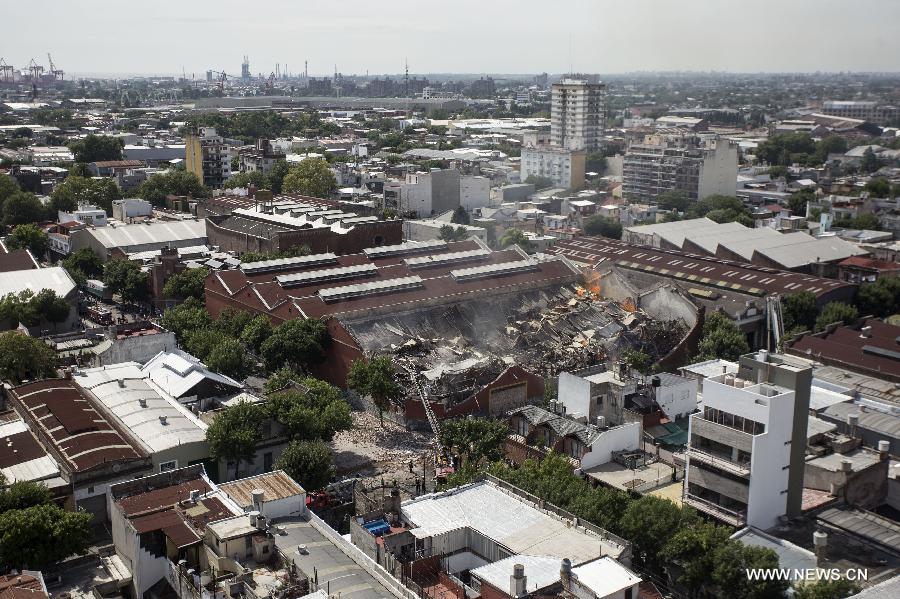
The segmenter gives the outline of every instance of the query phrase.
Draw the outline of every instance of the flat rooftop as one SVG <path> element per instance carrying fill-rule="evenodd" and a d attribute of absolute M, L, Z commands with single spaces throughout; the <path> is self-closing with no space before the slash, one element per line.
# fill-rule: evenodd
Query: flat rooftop
<path fill-rule="evenodd" d="M 302 487 L 282 470 L 277 470 L 272 472 L 262 474 L 219 485 L 220 490 L 227 494 L 238 506 L 247 507 L 252 505 L 252 492 L 257 489 L 263 491 L 263 502 L 289 498 L 301 495 L 305 493 Z"/>
<path fill-rule="evenodd" d="M 431 537 L 462 528 L 471 528 L 503 545 L 516 554 L 546 556 L 558 559 L 569 558 L 575 564 L 580 564 L 605 555 L 620 556 L 625 547 L 585 529 L 574 527 L 571 522 L 542 510 L 523 498 L 490 482 L 479 482 L 441 493 L 427 495 L 404 502 L 401 506 L 402 518 L 413 526 L 411 533 L 418 538 Z"/>

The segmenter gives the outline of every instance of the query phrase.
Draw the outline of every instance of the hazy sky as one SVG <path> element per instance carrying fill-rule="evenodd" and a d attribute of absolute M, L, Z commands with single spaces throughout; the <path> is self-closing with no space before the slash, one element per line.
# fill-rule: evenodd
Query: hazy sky
<path fill-rule="evenodd" d="M 141 3 L 104 0 L 0 0 L 4 34 L 0 38 L 0 56 L 20 68 L 33 57 L 46 66 L 47 51 L 66 73 L 180 73 L 183 68 L 201 78 L 208 68 L 239 74 L 242 55 L 249 54 L 252 73 L 273 71 L 276 61 L 298 73 L 307 59 L 311 75 L 331 74 L 335 64 L 342 73 L 400 73 L 407 58 L 411 72 L 522 73 L 578 71 L 608 73 L 648 70 L 796 71 L 900 71 L 900 0 L 453 0 L 442 2 L 403 0 L 157 0 Z"/>

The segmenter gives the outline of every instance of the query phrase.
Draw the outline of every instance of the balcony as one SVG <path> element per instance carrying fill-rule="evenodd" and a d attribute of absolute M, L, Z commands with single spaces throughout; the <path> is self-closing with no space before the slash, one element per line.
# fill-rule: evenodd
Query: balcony
<path fill-rule="evenodd" d="M 728 472 L 735 475 L 745 477 L 750 476 L 751 470 L 751 465 L 749 460 L 744 460 L 736 462 L 728 456 L 710 451 L 690 447 L 688 451 L 688 455 L 691 462 L 699 462 Z"/>
<path fill-rule="evenodd" d="M 752 451 L 753 439 L 754 435 L 732 427 L 709 420 L 700 415 L 694 415 L 691 420 L 691 435 L 698 435 L 748 453 Z"/>
<path fill-rule="evenodd" d="M 746 510 L 737 511 L 733 511 L 701 498 L 686 492 L 682 498 L 684 504 L 713 517 L 721 521 L 736 527 L 743 527 L 746 523 Z"/>

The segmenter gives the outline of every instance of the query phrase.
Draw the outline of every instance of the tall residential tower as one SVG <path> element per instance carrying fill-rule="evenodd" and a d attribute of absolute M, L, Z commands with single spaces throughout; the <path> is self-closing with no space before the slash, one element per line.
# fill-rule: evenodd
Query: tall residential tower
<path fill-rule="evenodd" d="M 586 79 L 572 78 L 565 78 L 560 82 L 552 85 L 551 120 L 551 144 L 571 150 L 584 150 L 590 153 L 600 149 L 604 131 L 606 84 L 590 82 Z"/>

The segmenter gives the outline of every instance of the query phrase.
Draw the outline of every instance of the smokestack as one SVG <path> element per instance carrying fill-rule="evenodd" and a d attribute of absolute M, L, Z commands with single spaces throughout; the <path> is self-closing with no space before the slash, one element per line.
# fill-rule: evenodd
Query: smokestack
<path fill-rule="evenodd" d="M 816 563 L 817 567 L 822 568 L 824 565 L 826 560 L 827 544 L 828 535 L 824 532 L 820 531 L 816 531 L 813 535 L 814 551 L 816 558 Z"/>
<path fill-rule="evenodd" d="M 879 440 L 878 443 L 878 450 L 881 461 L 889 459 L 890 449 L 890 442 L 887 440 Z"/>
<path fill-rule="evenodd" d="M 526 588 L 527 578 L 524 573 L 524 566 L 521 564 L 514 564 L 513 573 L 510 577 L 510 595 L 513 597 L 523 597 L 526 593 Z"/>
<path fill-rule="evenodd" d="M 852 465 L 852 461 L 848 459 L 842 459 L 840 463 L 840 467 L 842 472 L 847 473 L 852 473 L 853 469 Z"/>
<path fill-rule="evenodd" d="M 847 414 L 847 422 L 849 429 L 849 436 L 855 439 L 857 432 L 857 427 L 859 419 L 859 414 Z"/>

